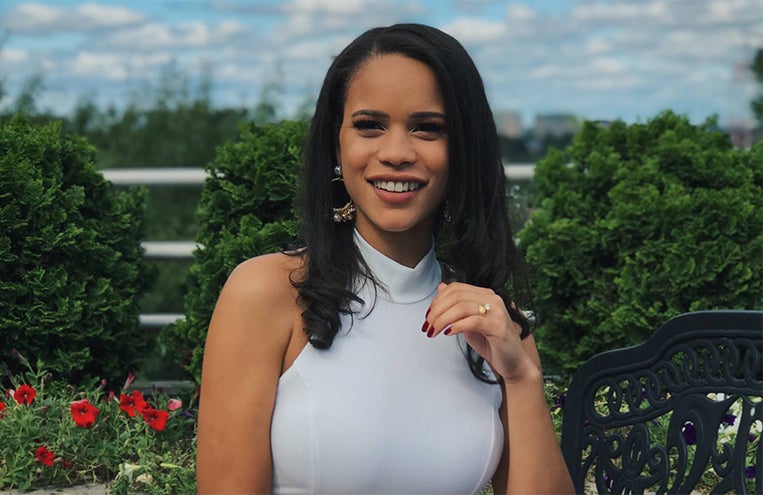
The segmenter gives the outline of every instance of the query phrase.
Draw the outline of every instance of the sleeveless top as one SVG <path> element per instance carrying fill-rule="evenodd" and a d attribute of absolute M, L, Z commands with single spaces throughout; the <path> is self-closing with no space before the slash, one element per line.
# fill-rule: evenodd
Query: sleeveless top
<path fill-rule="evenodd" d="M 440 336 L 430 339 L 421 330 L 426 312 L 442 276 L 433 247 L 414 269 L 401 265 L 374 249 L 355 231 L 355 241 L 374 276 L 384 286 L 375 287 L 369 282 L 362 283 L 359 295 L 366 303 L 354 316 L 342 315 L 342 326 L 329 350 L 318 350 L 308 343 L 279 381 L 271 426 L 271 445 L 273 465 L 272 485 L 274 494 L 477 494 L 493 476 L 503 449 L 503 430 L 498 411 L 501 400 L 500 387 L 476 380 L 469 368 L 460 336 Z"/>

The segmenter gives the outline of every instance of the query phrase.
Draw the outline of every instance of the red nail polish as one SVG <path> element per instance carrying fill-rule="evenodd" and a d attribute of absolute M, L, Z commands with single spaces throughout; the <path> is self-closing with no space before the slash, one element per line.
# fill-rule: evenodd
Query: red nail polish
<path fill-rule="evenodd" d="M 451 331 L 451 329 L 449 328 L 443 331 L 444 335 L 449 335 Z"/>
<path fill-rule="evenodd" d="M 427 333 L 427 335 L 430 339 L 432 337 L 434 332 L 434 328 L 432 326 L 432 329 L 431 327 Z"/>
<path fill-rule="evenodd" d="M 425 333 L 427 332 L 428 328 L 429 325 L 427 321 L 425 321 L 422 327 L 421 331 Z"/>

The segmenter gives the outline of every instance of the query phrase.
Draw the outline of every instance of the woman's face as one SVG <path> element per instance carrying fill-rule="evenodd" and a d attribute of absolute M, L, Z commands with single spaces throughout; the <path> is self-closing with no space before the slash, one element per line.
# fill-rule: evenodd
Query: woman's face
<path fill-rule="evenodd" d="M 448 167 L 448 150 L 445 108 L 438 83 L 432 70 L 422 62 L 397 54 L 374 57 L 365 62 L 355 74 L 349 84 L 339 136 L 339 162 L 343 172 L 345 186 L 356 207 L 356 227 L 363 237 L 371 243 L 388 233 L 410 232 L 423 236 L 427 243 L 432 234 L 437 208 L 444 199 L 447 189 Z"/>

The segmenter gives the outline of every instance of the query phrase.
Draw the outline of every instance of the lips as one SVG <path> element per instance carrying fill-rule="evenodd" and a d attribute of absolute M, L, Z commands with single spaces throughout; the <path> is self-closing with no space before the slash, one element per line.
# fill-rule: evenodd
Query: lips
<path fill-rule="evenodd" d="M 422 182 L 408 181 L 379 180 L 373 180 L 372 184 L 378 189 L 390 192 L 409 192 L 417 189 L 424 185 Z"/>

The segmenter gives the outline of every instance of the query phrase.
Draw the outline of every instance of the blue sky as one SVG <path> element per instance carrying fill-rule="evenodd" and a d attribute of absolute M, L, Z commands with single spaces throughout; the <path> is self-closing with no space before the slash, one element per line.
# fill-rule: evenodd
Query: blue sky
<path fill-rule="evenodd" d="M 36 1 L 0 0 L 0 74 L 8 94 L 0 105 L 9 105 L 26 80 L 36 74 L 42 75 L 44 88 L 38 99 L 41 108 L 67 114 L 81 98 L 119 106 L 147 84 L 155 86 L 170 65 L 194 87 L 206 69 L 212 76 L 212 95 L 215 105 L 254 106 L 268 83 L 280 89 L 274 93 L 286 116 L 315 97 L 332 55 L 367 28 L 399 22 L 421 22 L 439 27 L 462 41 L 481 70 L 494 112 L 519 111 L 524 126 L 530 126 L 537 114 L 568 113 L 591 119 L 642 121 L 668 107 L 698 122 L 715 113 L 723 124 L 751 121 L 748 103 L 757 88 L 746 69 L 756 48 L 763 47 L 763 4 L 758 0 L 405 0 L 244 0 Z"/>

